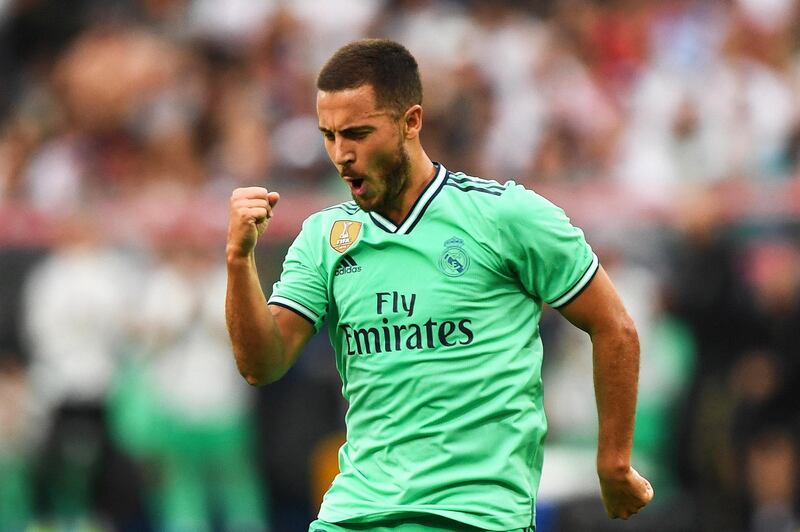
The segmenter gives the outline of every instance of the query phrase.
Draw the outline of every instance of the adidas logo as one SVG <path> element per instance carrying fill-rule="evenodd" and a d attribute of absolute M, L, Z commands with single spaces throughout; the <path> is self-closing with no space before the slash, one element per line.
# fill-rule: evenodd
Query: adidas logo
<path fill-rule="evenodd" d="M 336 269 L 334 275 L 337 276 L 352 273 L 356 273 L 360 272 L 362 268 L 358 265 L 354 259 L 348 255 L 344 255 L 339 265 Z"/>

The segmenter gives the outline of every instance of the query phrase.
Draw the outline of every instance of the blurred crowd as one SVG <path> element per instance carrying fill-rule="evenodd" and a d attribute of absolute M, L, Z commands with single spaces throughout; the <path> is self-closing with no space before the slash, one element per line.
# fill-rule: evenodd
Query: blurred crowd
<path fill-rule="evenodd" d="M 800 0 L 325 0 L 0 0 L 0 530 L 305 530 L 336 467 L 336 450 L 342 439 L 344 401 L 325 332 L 315 338 L 287 377 L 263 389 L 249 388 L 235 370 L 224 324 L 224 246 L 228 196 L 236 186 L 259 185 L 282 192 L 281 204 L 258 252 L 263 286 L 268 289 L 304 216 L 348 197 L 323 149 L 314 109 L 316 72 L 336 47 L 364 35 L 400 40 L 419 60 L 425 90 L 423 143 L 432 158 L 467 174 L 522 183 L 560 204 L 585 231 L 638 324 L 643 347 L 635 461 L 656 487 L 655 504 L 626 525 L 629 530 L 780 532 L 800 527 L 800 34 Z M 543 317 L 545 404 L 550 422 L 537 531 L 621 530 L 602 515 L 594 469 L 596 426 L 588 338 L 551 311 Z"/>

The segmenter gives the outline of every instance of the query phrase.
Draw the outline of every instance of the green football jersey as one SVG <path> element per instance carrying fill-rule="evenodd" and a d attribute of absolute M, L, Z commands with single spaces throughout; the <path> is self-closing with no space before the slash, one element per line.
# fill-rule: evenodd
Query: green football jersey
<path fill-rule="evenodd" d="M 538 325 L 543 302 L 556 308 L 570 301 L 590 282 L 599 265 L 581 230 L 572 226 L 562 210 L 540 196 L 512 182 L 499 183 L 450 172 L 437 163 L 436 175 L 399 226 L 377 213 L 364 211 L 350 201 L 309 216 L 287 254 L 280 279 L 275 285 L 268 303 L 289 307 L 318 327 L 327 319 L 348 409 L 346 416 L 347 438 L 339 453 L 340 470 L 325 497 L 318 517 L 329 522 L 356 522 L 434 514 L 488 530 L 508 530 L 532 525 L 535 499 L 541 472 L 546 428 L 541 379 L 542 348 Z"/>

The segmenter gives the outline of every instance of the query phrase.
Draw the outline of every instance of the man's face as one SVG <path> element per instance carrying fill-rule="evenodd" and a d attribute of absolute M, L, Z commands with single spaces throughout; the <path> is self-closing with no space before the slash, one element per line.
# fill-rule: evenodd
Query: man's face
<path fill-rule="evenodd" d="M 326 151 L 342 177 L 348 185 L 353 199 L 364 211 L 376 211 L 384 213 L 397 208 L 402 194 L 408 185 L 410 169 L 410 160 L 404 145 L 400 121 L 388 111 L 376 109 L 376 100 L 373 88 L 367 84 L 358 88 L 332 92 L 319 91 L 317 97 L 317 108 L 320 130 L 323 134 Z"/>

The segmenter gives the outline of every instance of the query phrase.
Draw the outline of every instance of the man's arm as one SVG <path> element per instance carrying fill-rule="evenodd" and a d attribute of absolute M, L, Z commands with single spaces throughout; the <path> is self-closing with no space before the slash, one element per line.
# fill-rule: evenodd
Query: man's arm
<path fill-rule="evenodd" d="M 257 273 L 254 251 L 258 237 L 265 231 L 272 216 L 272 210 L 279 198 L 278 194 L 259 187 L 235 189 L 230 200 L 230 215 L 226 248 L 227 264 L 227 287 L 225 308 L 226 320 L 238 369 L 249 384 L 258 385 L 272 382 L 284 375 L 295 361 L 302 348 L 314 332 L 313 327 L 307 320 L 294 312 L 274 305 L 267 305 Z"/>
<path fill-rule="evenodd" d="M 653 491 L 650 483 L 631 466 L 631 459 L 639 368 L 639 340 L 634 324 L 604 269 L 600 267 L 594 278 L 578 296 L 559 310 L 571 323 L 590 334 L 593 347 L 593 373 L 599 423 L 597 466 L 604 506 L 609 517 L 626 519 L 636 513 L 652 499 Z"/>

